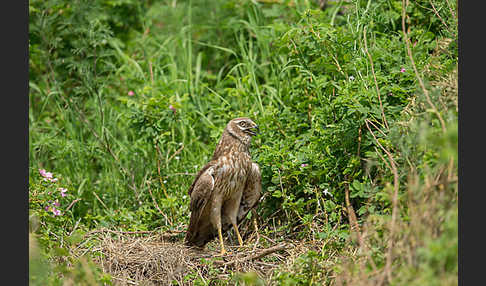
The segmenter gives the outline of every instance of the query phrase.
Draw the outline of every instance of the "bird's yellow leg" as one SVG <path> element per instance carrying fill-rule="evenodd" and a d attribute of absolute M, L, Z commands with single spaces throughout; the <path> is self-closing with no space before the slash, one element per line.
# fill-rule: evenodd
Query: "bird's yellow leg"
<path fill-rule="evenodd" d="M 254 245 L 253 250 L 254 251 L 255 251 L 260 239 L 260 236 L 258 230 L 258 226 L 257 221 L 256 212 L 253 208 L 252 212 L 253 224 L 256 234 L 257 238 Z"/>
<path fill-rule="evenodd" d="M 253 220 L 253 224 L 257 237 L 258 238 L 259 238 L 258 227 L 257 221 L 255 217 Z"/>
<path fill-rule="evenodd" d="M 232 224 L 238 239 L 240 247 L 241 246 L 243 246 L 243 241 L 237 227 L 236 223 L 233 222 Z"/>
<path fill-rule="evenodd" d="M 227 253 L 224 247 L 222 232 L 222 231 L 221 227 L 218 227 L 218 234 L 220 242 L 221 248 L 221 253 L 219 254 L 223 255 Z"/>

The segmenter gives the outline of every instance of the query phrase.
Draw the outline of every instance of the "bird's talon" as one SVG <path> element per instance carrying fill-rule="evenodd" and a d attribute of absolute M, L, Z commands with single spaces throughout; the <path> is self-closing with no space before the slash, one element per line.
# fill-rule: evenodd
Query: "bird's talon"
<path fill-rule="evenodd" d="M 225 256 L 230 254 L 232 253 L 225 250 L 222 250 L 218 256 Z"/>

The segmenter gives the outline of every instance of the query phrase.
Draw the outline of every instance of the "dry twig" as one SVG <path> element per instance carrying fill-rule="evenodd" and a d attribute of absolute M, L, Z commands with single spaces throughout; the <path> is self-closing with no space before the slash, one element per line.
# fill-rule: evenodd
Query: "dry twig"
<path fill-rule="evenodd" d="M 406 9 L 407 5 L 406 0 L 402 0 L 402 30 L 408 54 L 417 79 L 426 99 L 427 102 L 432 110 L 437 116 L 440 122 L 443 133 L 447 132 L 446 131 L 445 123 L 441 115 L 431 100 L 427 89 L 426 88 L 422 79 L 419 74 L 415 64 L 410 46 L 410 41 L 408 37 L 408 34 L 405 27 Z"/>
<path fill-rule="evenodd" d="M 215 266 L 216 265 L 220 265 L 225 266 L 232 265 L 238 263 L 242 263 L 247 261 L 254 260 L 261 258 L 275 252 L 288 248 L 287 244 L 284 243 L 279 245 L 265 249 L 262 251 L 256 254 L 244 257 L 241 259 L 236 259 L 229 261 L 214 261 Z"/>
<path fill-rule="evenodd" d="M 373 76 L 374 81 L 378 97 L 380 106 L 380 108 L 382 115 L 383 122 L 386 128 L 389 129 L 388 123 L 386 119 L 380 93 L 374 69 L 374 66 L 372 58 L 368 50 L 367 44 L 366 27 L 364 27 L 363 35 L 364 37 L 364 43 L 365 51 L 370 61 L 371 69 Z"/>
<path fill-rule="evenodd" d="M 159 236 L 153 234 L 156 232 L 144 231 L 130 232 L 105 229 L 98 229 L 87 234 L 105 234 L 98 237 L 100 247 L 96 248 L 79 246 L 75 249 L 76 253 L 97 252 L 101 255 L 95 255 L 95 260 L 102 268 L 104 272 L 109 274 L 117 281 L 117 285 L 127 285 L 132 284 L 141 285 L 147 283 L 154 285 L 172 285 L 176 283 L 180 285 L 187 285 L 187 275 L 191 273 L 198 275 L 204 282 L 216 278 L 209 273 L 210 267 L 217 267 L 221 270 L 217 275 L 217 279 L 229 279 L 229 273 L 235 270 L 247 272 L 254 271 L 267 277 L 285 258 L 277 252 L 286 248 L 291 244 L 282 244 L 266 249 L 256 251 L 249 251 L 245 248 L 235 247 L 235 254 L 225 256 L 226 261 L 213 261 L 212 265 L 205 263 L 201 260 L 218 256 L 215 252 L 206 250 L 194 249 L 188 247 L 179 242 L 171 242 L 160 240 Z M 268 263 L 256 260 L 272 254 L 278 263 Z M 135 236 L 131 234 L 150 234 L 145 236 Z M 109 233 L 119 234 L 116 238 Z"/>
<path fill-rule="evenodd" d="M 148 190 L 153 201 L 156 208 L 159 212 L 165 219 L 167 224 L 167 221 L 171 226 L 173 225 L 171 220 L 167 217 L 167 215 L 163 212 L 162 211 L 158 205 L 158 204 L 155 198 L 152 193 L 150 186 L 148 186 Z"/>
<path fill-rule="evenodd" d="M 399 182 L 399 178 L 397 169 L 396 164 L 390 152 L 380 143 L 371 129 L 368 124 L 369 120 L 366 119 L 365 122 L 368 129 L 379 146 L 387 155 L 389 159 L 390 167 L 394 177 L 394 191 L 392 199 L 392 216 L 390 224 L 390 234 L 387 247 L 386 259 L 385 268 L 384 274 L 386 274 L 389 282 L 391 282 L 391 268 L 392 256 L 393 238 L 395 230 L 395 225 L 398 209 L 397 205 L 398 199 Z M 378 285 L 382 285 L 384 279 L 383 275 L 378 284 Z"/>
<path fill-rule="evenodd" d="M 161 158 L 162 156 L 162 155 L 158 146 L 158 144 L 155 144 L 155 146 L 157 153 L 159 156 L 156 156 L 157 168 L 160 184 L 161 184 L 165 197 L 168 198 L 168 195 L 165 186 L 161 177 L 160 166 L 160 164 L 159 155 Z"/>

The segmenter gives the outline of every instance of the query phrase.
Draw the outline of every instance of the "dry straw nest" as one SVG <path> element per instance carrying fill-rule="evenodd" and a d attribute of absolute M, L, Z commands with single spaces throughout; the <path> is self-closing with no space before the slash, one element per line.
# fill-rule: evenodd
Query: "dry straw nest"
<path fill-rule="evenodd" d="M 290 243 L 276 243 L 266 248 L 262 247 L 259 239 L 246 240 L 243 247 L 226 244 L 229 254 L 220 257 L 218 242 L 212 242 L 203 249 L 189 248 L 183 244 L 183 233 L 131 232 L 125 232 L 102 229 L 88 234 L 86 240 L 95 240 L 91 247 L 80 247 L 79 250 L 84 253 L 91 252 L 104 272 L 110 274 L 114 285 L 192 285 L 195 278 L 207 282 L 214 280 L 229 280 L 233 272 L 255 272 L 258 276 L 267 278 L 272 275 L 274 269 L 284 263 L 292 247 Z"/>

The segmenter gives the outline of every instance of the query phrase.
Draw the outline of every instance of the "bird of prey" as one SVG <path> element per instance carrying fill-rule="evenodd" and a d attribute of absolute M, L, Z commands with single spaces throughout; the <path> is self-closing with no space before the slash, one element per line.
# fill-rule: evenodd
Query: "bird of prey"
<path fill-rule="evenodd" d="M 244 245 L 237 226 L 246 216 L 250 210 L 256 206 L 261 195 L 261 177 L 259 166 L 252 162 L 249 150 L 252 137 L 256 135 L 259 130 L 258 126 L 249 118 L 235 118 L 230 121 L 225 128 L 211 159 L 197 174 L 188 191 L 191 198 L 190 208 L 191 214 L 189 226 L 185 238 L 186 245 L 191 246 L 203 247 L 218 235 L 221 248 L 221 255 L 226 253 L 222 236 L 230 227 L 234 228 L 240 246 Z"/>

